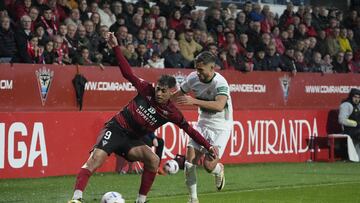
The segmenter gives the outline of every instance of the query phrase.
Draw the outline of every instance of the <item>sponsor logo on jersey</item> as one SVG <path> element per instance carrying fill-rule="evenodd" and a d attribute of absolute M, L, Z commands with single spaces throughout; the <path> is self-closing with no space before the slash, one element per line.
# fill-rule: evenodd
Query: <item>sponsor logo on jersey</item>
<path fill-rule="evenodd" d="M 42 105 L 45 105 L 46 100 L 48 95 L 51 83 L 54 75 L 54 71 L 49 70 L 51 69 L 46 69 L 46 67 L 45 66 L 35 71 L 36 77 L 37 75 L 37 80 L 40 93 L 40 97 L 42 102 Z"/>
<path fill-rule="evenodd" d="M 156 112 L 156 111 L 153 107 L 149 107 L 148 110 L 148 112 L 152 113 L 150 114 L 155 114 Z"/>

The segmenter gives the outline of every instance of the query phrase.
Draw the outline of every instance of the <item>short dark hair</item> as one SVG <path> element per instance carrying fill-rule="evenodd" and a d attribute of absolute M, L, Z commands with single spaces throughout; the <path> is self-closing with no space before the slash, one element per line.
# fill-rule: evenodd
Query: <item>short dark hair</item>
<path fill-rule="evenodd" d="M 163 86 L 167 86 L 168 88 L 172 88 L 176 86 L 176 81 L 175 77 L 171 76 L 172 75 L 168 75 L 164 74 L 166 75 L 161 75 L 161 76 L 158 80 L 158 82 L 157 80 L 158 85 Z"/>
<path fill-rule="evenodd" d="M 204 64 L 215 63 L 216 59 L 214 55 L 213 53 L 212 55 L 212 53 L 208 51 L 203 51 L 205 52 L 201 52 L 195 59 L 195 63 L 202 63 Z"/>

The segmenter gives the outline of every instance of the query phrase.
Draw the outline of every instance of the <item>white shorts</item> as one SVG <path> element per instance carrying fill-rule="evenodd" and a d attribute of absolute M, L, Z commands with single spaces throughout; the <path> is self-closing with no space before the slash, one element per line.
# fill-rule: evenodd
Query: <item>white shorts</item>
<path fill-rule="evenodd" d="M 221 129 L 212 129 L 206 126 L 202 126 L 198 124 L 194 127 L 211 145 L 216 146 L 219 148 L 219 158 L 221 158 L 224 152 L 227 145 L 227 143 L 230 137 L 231 132 L 231 128 L 225 129 L 227 128 Z M 189 138 L 188 147 L 191 147 L 201 152 L 204 152 L 204 148 L 193 140 L 192 138 Z"/>

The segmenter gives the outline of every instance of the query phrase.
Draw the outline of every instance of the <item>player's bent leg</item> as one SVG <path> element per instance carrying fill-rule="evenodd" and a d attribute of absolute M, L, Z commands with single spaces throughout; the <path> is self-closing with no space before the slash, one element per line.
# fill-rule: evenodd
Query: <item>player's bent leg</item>
<path fill-rule="evenodd" d="M 207 155 L 206 154 L 204 161 L 204 167 L 208 173 L 214 174 L 215 178 L 215 184 L 218 191 L 222 190 L 224 188 L 225 184 L 224 165 L 221 163 L 219 163 L 219 159 L 214 159 L 211 157 Z"/>
<path fill-rule="evenodd" d="M 136 202 L 137 203 L 143 203 L 146 201 L 146 197 L 151 188 L 152 185 L 155 179 L 156 174 L 157 172 L 160 159 L 159 158 L 156 154 L 152 152 L 151 148 L 145 145 L 141 145 L 141 146 L 134 147 L 130 149 L 127 155 L 127 158 L 132 161 L 140 161 L 144 163 L 144 171 L 142 175 L 141 183 L 138 196 Z"/>
<path fill-rule="evenodd" d="M 98 168 L 103 164 L 106 159 L 108 155 L 104 150 L 95 148 L 94 150 L 87 161 L 82 167 L 79 172 L 77 176 L 75 185 L 73 197 L 72 199 L 81 201 L 83 192 L 85 189 L 87 185 L 88 181 L 91 176 L 96 170 Z"/>

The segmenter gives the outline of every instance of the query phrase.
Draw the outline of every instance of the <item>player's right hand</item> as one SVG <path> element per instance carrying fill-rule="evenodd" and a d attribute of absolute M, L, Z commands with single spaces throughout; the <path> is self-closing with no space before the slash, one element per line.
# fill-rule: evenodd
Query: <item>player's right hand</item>
<path fill-rule="evenodd" d="M 210 156 L 214 159 L 217 159 L 219 155 L 218 147 L 214 146 L 211 146 L 208 151 Z"/>
<path fill-rule="evenodd" d="M 107 35 L 108 42 L 109 46 L 113 48 L 114 47 L 118 46 L 118 42 L 116 37 L 113 32 L 108 32 Z"/>

